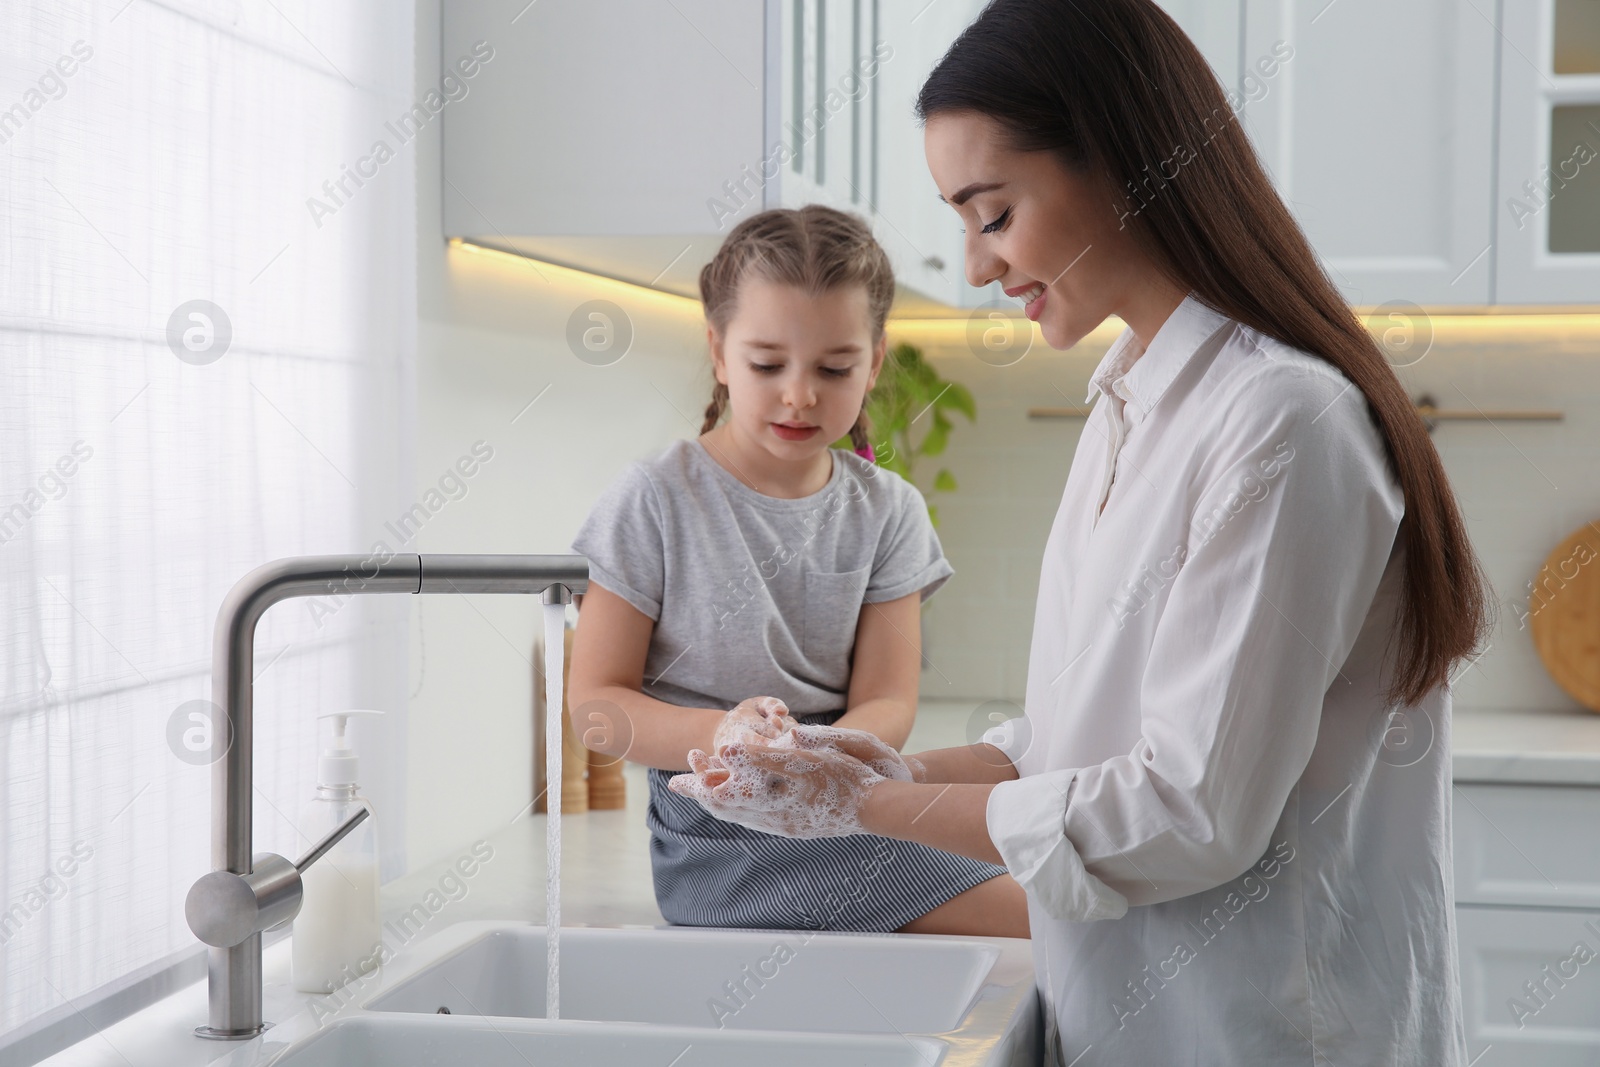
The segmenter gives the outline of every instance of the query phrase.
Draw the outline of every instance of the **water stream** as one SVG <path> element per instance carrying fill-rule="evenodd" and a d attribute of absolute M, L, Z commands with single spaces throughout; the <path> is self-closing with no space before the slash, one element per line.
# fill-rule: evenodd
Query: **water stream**
<path fill-rule="evenodd" d="M 563 699 L 564 633 L 566 605 L 547 603 L 544 607 L 544 628 L 546 707 L 546 798 L 547 810 L 546 833 L 547 860 L 546 913 L 547 978 L 546 993 L 546 1019 L 559 1019 L 559 960 L 560 918 L 561 812 L 564 704 Z"/>

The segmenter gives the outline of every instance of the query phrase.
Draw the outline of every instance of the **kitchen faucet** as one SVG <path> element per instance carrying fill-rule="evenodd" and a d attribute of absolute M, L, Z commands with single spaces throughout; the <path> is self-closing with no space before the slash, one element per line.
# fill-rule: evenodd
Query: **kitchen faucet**
<path fill-rule="evenodd" d="M 212 736 L 212 872 L 201 877 L 189 891 L 185 911 L 191 929 L 208 947 L 209 1025 L 195 1028 L 198 1037 L 247 1040 L 268 1027 L 262 1018 L 262 932 L 292 920 L 299 911 L 302 893 L 300 874 L 365 816 L 364 809 L 331 833 L 295 863 L 269 852 L 252 856 L 253 646 L 256 623 L 271 605 L 292 597 L 378 593 L 540 593 L 545 603 L 565 603 L 588 588 L 588 560 L 578 555 L 510 555 L 400 554 L 381 562 L 354 554 L 281 558 L 253 569 L 232 587 L 220 608 L 214 635 L 212 682 L 213 702 L 224 715 Z"/>

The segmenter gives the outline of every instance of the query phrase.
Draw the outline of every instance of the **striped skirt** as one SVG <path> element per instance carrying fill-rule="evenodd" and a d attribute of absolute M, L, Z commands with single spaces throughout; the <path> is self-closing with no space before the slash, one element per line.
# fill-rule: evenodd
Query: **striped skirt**
<path fill-rule="evenodd" d="M 678 772 L 650 768 L 647 819 L 655 894 L 662 916 L 674 924 L 714 927 L 892 932 L 966 890 L 1004 873 L 1006 868 L 918 844 L 874 835 L 797 839 L 773 835 L 717 819 L 695 801 L 671 792 L 666 783 Z M 832 723 L 841 712 L 796 716 L 801 723 Z"/>

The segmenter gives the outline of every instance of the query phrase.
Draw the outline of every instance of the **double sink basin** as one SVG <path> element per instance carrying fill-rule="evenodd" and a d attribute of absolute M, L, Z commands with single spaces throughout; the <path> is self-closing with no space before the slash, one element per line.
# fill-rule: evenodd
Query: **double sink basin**
<path fill-rule="evenodd" d="M 1028 942 L 998 938 L 642 927 L 569 927 L 561 932 L 560 1020 L 545 1020 L 546 956 L 544 926 L 515 920 L 459 923 L 404 951 L 378 972 L 322 998 L 219 1062 L 227 1067 L 413 1067 L 470 1063 L 488 1067 L 567 1064 L 675 1067 L 789 1067 L 1022 1065 L 1039 1062 L 1039 1018 Z"/>

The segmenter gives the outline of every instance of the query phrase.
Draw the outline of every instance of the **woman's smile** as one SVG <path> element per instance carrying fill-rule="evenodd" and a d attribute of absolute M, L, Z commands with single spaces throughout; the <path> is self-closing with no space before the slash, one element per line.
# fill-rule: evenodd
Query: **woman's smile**
<path fill-rule="evenodd" d="M 1048 292 L 1047 287 L 1042 283 L 1035 282 L 1028 286 L 1005 290 L 1007 295 L 1023 299 L 1025 315 L 1031 320 L 1038 320 L 1045 305 Z"/>

